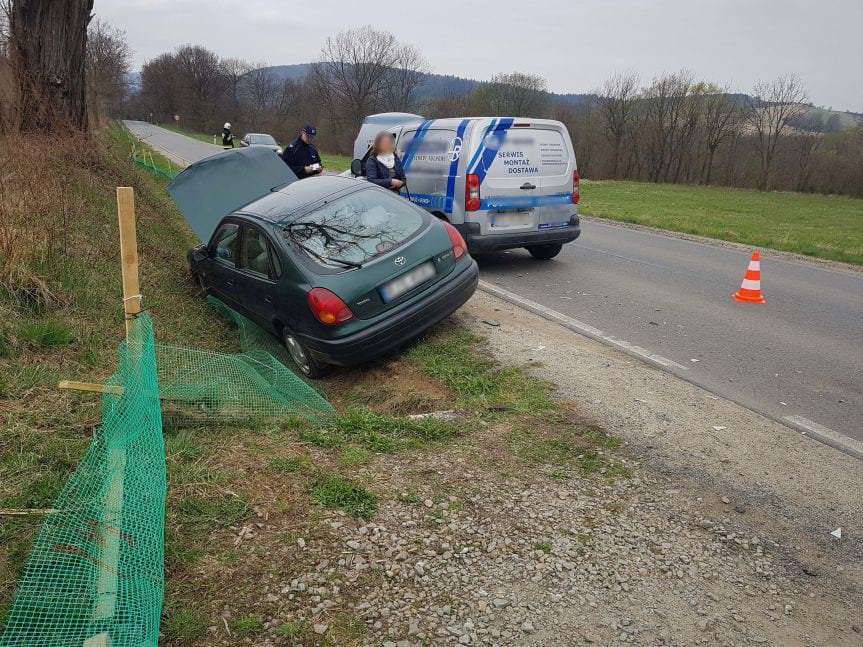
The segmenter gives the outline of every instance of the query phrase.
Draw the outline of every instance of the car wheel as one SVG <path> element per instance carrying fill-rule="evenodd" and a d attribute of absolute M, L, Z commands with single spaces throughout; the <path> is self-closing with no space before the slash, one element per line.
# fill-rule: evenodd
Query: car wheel
<path fill-rule="evenodd" d="M 283 332 L 283 343 L 297 369 L 306 377 L 312 379 L 317 379 L 325 376 L 332 370 L 332 366 L 328 364 L 317 362 L 305 346 L 300 340 L 292 331 L 285 329 Z"/>
<path fill-rule="evenodd" d="M 550 260 L 559 254 L 562 249 L 562 244 L 554 244 L 550 245 L 538 245 L 525 247 L 534 258 L 541 260 Z"/>

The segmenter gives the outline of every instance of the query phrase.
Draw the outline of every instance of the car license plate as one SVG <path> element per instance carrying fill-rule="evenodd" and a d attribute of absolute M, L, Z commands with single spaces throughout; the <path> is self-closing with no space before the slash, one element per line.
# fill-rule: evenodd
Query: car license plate
<path fill-rule="evenodd" d="M 382 298 L 385 303 L 393 300 L 417 286 L 431 279 L 436 273 L 435 265 L 431 262 L 427 262 L 402 275 L 379 288 L 380 293 Z"/>
<path fill-rule="evenodd" d="M 499 228 L 518 227 L 531 226 L 533 223 L 533 214 L 529 211 L 521 211 L 519 212 L 510 212 L 494 214 L 492 218 L 492 227 Z"/>

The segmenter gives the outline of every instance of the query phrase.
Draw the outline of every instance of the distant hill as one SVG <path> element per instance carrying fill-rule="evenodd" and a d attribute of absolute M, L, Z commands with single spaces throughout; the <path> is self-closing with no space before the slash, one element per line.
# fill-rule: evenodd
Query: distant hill
<path fill-rule="evenodd" d="M 263 69 L 269 71 L 276 77 L 281 79 L 302 80 L 307 76 L 312 64 L 308 63 L 304 63 L 298 64 L 273 66 L 262 68 Z"/>
<path fill-rule="evenodd" d="M 485 82 L 451 75 L 433 74 L 425 74 L 421 85 L 418 89 L 416 95 L 420 101 L 442 97 L 454 97 L 468 95 Z M 274 66 L 263 68 L 272 72 L 273 75 L 281 79 L 301 80 L 306 77 L 311 67 L 309 63 Z M 549 93 L 553 101 L 562 101 L 577 104 L 597 97 L 592 94 L 565 94 Z"/>
<path fill-rule="evenodd" d="M 792 125 L 799 130 L 828 133 L 863 125 L 863 114 L 846 111 L 841 111 L 809 105 L 807 113 Z M 443 97 L 455 97 L 468 95 L 485 82 L 451 75 L 435 74 L 425 74 L 416 96 L 421 101 Z M 300 81 L 307 76 L 311 67 L 310 63 L 282 65 L 261 68 L 270 71 L 276 78 Z M 561 93 L 549 93 L 552 101 L 577 105 L 593 101 L 598 98 L 595 94 Z M 126 78 L 133 90 L 140 90 L 140 73 L 130 73 Z M 735 93 L 730 95 L 737 104 L 743 106 L 750 100 L 750 96 L 743 93 Z"/>

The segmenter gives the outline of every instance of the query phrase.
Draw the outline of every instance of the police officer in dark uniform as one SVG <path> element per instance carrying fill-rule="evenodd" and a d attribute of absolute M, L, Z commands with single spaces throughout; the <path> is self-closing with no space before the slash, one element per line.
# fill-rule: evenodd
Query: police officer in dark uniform
<path fill-rule="evenodd" d="M 300 132 L 298 138 L 286 147 L 282 156 L 285 162 L 299 179 L 302 179 L 321 174 L 323 170 L 319 153 L 313 143 L 316 133 L 316 127 L 307 124 Z"/>

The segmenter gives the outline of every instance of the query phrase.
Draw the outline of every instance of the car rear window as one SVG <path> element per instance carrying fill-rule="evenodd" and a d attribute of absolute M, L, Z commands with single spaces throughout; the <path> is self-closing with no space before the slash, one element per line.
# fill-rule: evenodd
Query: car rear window
<path fill-rule="evenodd" d="M 503 133 L 498 132 L 487 135 L 486 148 L 497 148 L 497 152 L 486 169 L 488 177 L 554 176 L 565 174 L 569 164 L 569 153 L 561 132 L 557 130 L 547 129 L 517 129 L 513 128 Z"/>
<path fill-rule="evenodd" d="M 286 239 L 303 250 L 310 259 L 322 267 L 343 269 L 351 264 L 362 264 L 397 247 L 415 235 L 421 229 L 426 217 L 424 212 L 414 207 L 401 198 L 376 189 L 367 189 L 336 199 L 313 211 L 283 225 Z"/>

